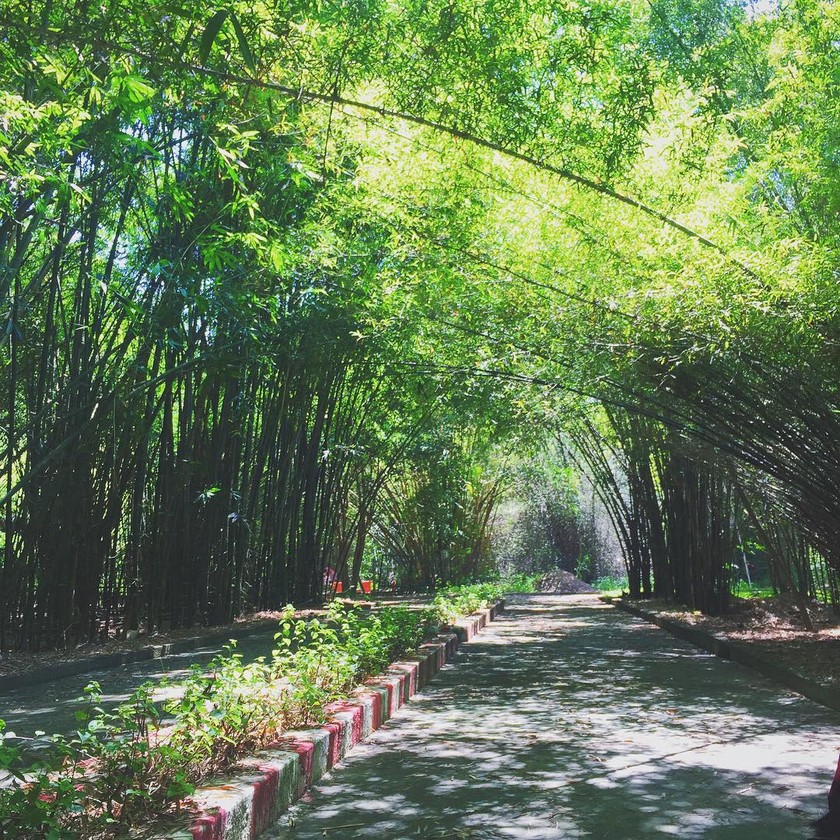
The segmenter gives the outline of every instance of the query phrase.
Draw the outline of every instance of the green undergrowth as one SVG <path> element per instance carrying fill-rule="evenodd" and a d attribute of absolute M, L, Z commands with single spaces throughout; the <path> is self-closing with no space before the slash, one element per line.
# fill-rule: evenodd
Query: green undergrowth
<path fill-rule="evenodd" d="M 595 579 L 591 586 L 603 595 L 618 597 L 626 592 L 629 587 L 627 577 L 613 576 L 605 576 Z"/>
<path fill-rule="evenodd" d="M 208 666 L 195 666 L 172 700 L 155 703 L 152 683 L 139 687 L 127 702 L 110 711 L 102 706 L 102 690 L 96 682 L 85 688 L 86 700 L 77 712 L 78 730 L 70 737 L 38 733 L 34 739 L 17 738 L 0 720 L 0 838 L 55 840 L 128 836 L 132 828 L 160 816 L 178 811 L 199 783 L 234 766 L 242 757 L 272 744 L 287 731 L 325 722 L 328 704 L 345 696 L 365 678 L 379 673 L 391 662 L 417 649 L 422 640 L 436 633 L 442 625 L 486 606 L 517 585 L 509 580 L 447 589 L 436 594 L 433 606 L 414 611 L 402 606 L 363 611 L 335 601 L 322 619 L 298 619 L 292 606 L 284 610 L 271 655 L 245 664 L 234 643 Z"/>
<path fill-rule="evenodd" d="M 772 586 L 752 584 L 742 580 L 738 580 L 731 588 L 731 594 L 737 598 L 748 599 L 760 599 L 773 597 L 776 593 Z"/>
<path fill-rule="evenodd" d="M 450 623 L 461 617 L 485 608 L 512 592 L 535 592 L 538 576 L 513 575 L 496 580 L 458 586 L 450 586 L 437 591 L 433 600 L 432 607 L 441 623 Z"/>

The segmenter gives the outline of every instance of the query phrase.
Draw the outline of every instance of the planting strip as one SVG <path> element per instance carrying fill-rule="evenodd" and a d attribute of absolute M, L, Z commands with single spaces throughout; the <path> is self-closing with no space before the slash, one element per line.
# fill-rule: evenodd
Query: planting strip
<path fill-rule="evenodd" d="M 154 829 L 142 835 L 149 840 L 251 840 L 270 827 L 287 807 L 298 799 L 351 749 L 377 729 L 428 682 L 445 663 L 451 660 L 460 644 L 468 642 L 504 608 L 504 601 L 499 602 L 446 628 L 444 633 L 421 645 L 416 655 L 391 664 L 382 675 L 367 680 L 347 698 L 331 704 L 329 721 L 316 728 L 286 733 L 272 747 L 242 761 L 244 769 L 232 777 L 204 785 L 191 797 L 198 807 L 190 825 L 183 821 L 179 827 Z"/>

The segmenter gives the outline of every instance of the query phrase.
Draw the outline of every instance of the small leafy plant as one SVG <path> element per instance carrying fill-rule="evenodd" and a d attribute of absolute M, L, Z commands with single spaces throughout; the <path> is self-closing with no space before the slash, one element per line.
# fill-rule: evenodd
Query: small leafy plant
<path fill-rule="evenodd" d="M 290 606 L 284 610 L 271 655 L 246 664 L 233 644 L 207 667 L 195 666 L 188 678 L 178 685 L 178 696 L 161 704 L 154 702 L 152 684 L 142 685 L 126 703 L 109 712 L 101 707 L 101 691 L 95 682 L 86 689 L 87 701 L 78 713 L 79 730 L 70 738 L 59 736 L 20 739 L 0 725 L 0 837 L 33 840 L 112 837 L 153 817 L 177 810 L 201 781 L 232 766 L 244 755 L 273 744 L 285 731 L 324 722 L 329 703 L 348 694 L 353 687 L 405 653 L 413 651 L 435 624 L 431 611 L 401 608 L 361 611 L 335 602 L 323 618 L 301 619 Z"/>
<path fill-rule="evenodd" d="M 533 592 L 536 587 L 536 576 L 515 575 L 491 581 L 448 587 L 437 592 L 433 601 L 433 609 L 441 623 L 451 623 L 461 616 L 465 616 L 488 606 L 510 592 Z"/>

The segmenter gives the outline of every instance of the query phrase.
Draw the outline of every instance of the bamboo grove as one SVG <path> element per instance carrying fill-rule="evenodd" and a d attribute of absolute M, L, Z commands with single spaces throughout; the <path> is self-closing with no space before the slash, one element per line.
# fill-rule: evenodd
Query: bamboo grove
<path fill-rule="evenodd" d="M 802 0 L 767 11 L 725 1 L 488 2 L 273 4 L 4 2 L 0 4 L 0 306 L 3 328 L 0 410 L 0 646 L 52 647 L 136 629 L 226 622 L 245 611 L 320 599 L 328 569 L 352 584 L 371 560 L 412 586 L 476 576 L 487 566 L 494 511 L 504 493 L 507 462 L 554 439 L 596 486 L 618 535 L 634 594 L 655 594 L 713 612 L 727 607 L 732 565 L 749 539 L 766 548 L 778 588 L 837 599 L 840 527 L 837 281 L 840 32 L 829 2 Z"/>

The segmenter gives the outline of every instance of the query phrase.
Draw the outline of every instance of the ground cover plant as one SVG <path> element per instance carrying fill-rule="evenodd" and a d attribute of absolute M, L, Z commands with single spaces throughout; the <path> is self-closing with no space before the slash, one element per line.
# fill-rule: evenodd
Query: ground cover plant
<path fill-rule="evenodd" d="M 440 623 L 451 623 L 459 617 L 484 609 L 494 602 L 499 600 L 509 593 L 522 592 L 535 592 L 539 575 L 514 574 L 490 581 L 479 583 L 449 586 L 436 591 L 431 607 Z"/>
<path fill-rule="evenodd" d="M 176 698 L 160 703 L 153 702 L 151 683 L 139 687 L 127 702 L 112 710 L 103 708 L 101 687 L 93 682 L 86 690 L 86 702 L 78 711 L 80 729 L 70 737 L 38 735 L 34 740 L 22 740 L 0 727 L 0 836 L 24 840 L 116 836 L 155 817 L 178 811 L 198 783 L 235 765 L 240 758 L 276 742 L 284 732 L 325 722 L 329 703 L 343 697 L 367 677 L 380 673 L 389 663 L 413 651 L 444 624 L 488 605 L 513 588 L 527 590 L 528 580 L 515 577 L 486 584 L 467 585 L 440 592 L 431 607 L 363 609 L 356 604 L 334 601 L 321 618 L 297 618 L 292 607 L 285 609 L 271 655 L 246 664 L 234 646 L 206 666 L 195 666 L 189 678 L 179 684 Z"/>
<path fill-rule="evenodd" d="M 593 588 L 605 595 L 618 595 L 627 590 L 628 582 L 626 577 L 608 576 L 603 576 L 593 581 Z"/>

